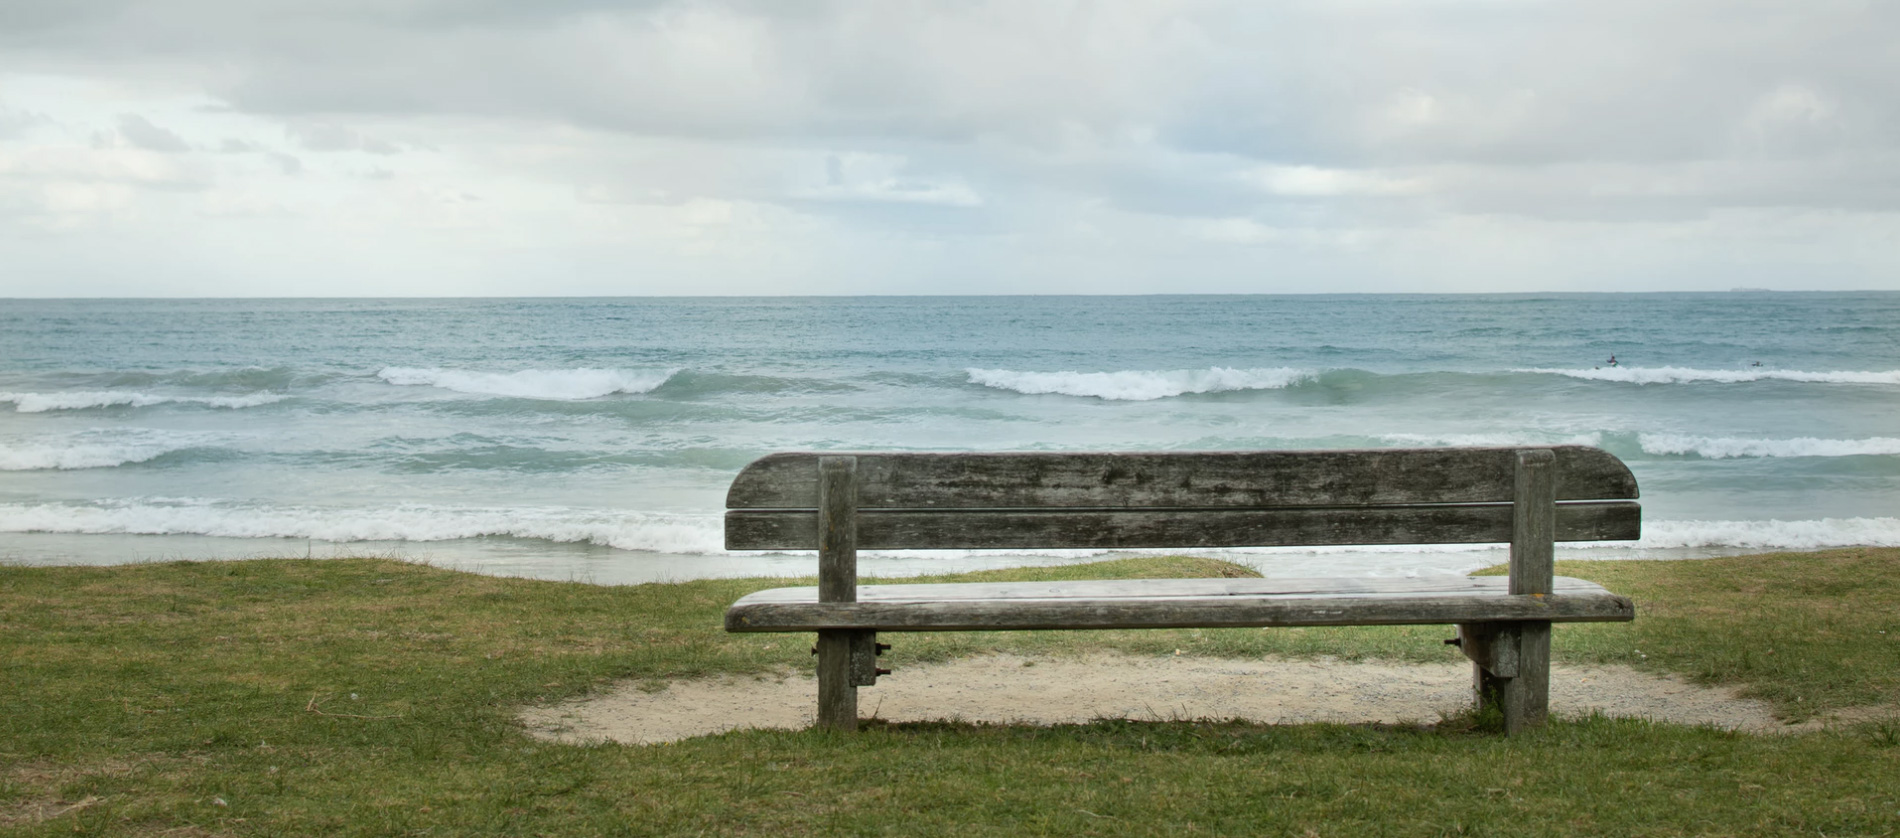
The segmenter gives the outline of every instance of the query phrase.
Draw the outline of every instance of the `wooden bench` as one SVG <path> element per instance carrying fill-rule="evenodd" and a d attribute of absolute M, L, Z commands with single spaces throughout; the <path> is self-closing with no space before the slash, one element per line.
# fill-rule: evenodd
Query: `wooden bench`
<path fill-rule="evenodd" d="M 1547 714 L 1550 628 L 1553 622 L 1633 620 L 1633 603 L 1588 581 L 1552 576 L 1553 542 L 1637 539 L 1641 531 L 1636 482 L 1622 462 L 1599 448 L 1562 446 L 1545 449 L 1471 448 L 1205 453 L 780 453 L 754 461 L 736 477 L 727 496 L 726 547 L 733 550 L 819 550 L 819 586 L 765 590 L 741 598 L 726 613 L 726 629 L 735 632 L 818 632 L 819 727 L 851 731 L 857 724 L 857 687 L 876 684 L 881 632 L 1433 624 L 1458 625 L 1456 643 L 1473 662 L 1478 705 L 1499 707 L 1508 733 L 1541 724 Z M 1510 543 L 1509 577 L 1112 580 L 1083 582 L 857 585 L 856 549 L 1090 549 L 1480 543 Z"/>

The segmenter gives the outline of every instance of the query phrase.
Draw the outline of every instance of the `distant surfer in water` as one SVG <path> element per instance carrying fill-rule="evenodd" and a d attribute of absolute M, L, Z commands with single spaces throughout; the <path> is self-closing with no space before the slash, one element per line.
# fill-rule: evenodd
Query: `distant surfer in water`
<path fill-rule="evenodd" d="M 1751 364 L 1752 367 L 1761 367 L 1763 363 L 1756 361 Z"/>
<path fill-rule="evenodd" d="M 1608 366 L 1615 367 L 1619 365 L 1615 355 L 1613 353 L 1606 362 Z"/>

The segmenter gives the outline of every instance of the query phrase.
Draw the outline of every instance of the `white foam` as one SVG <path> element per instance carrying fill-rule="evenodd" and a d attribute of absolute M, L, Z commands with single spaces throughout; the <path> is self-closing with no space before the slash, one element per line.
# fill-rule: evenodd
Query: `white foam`
<path fill-rule="evenodd" d="M 199 499 L 140 498 L 86 503 L 0 503 L 0 531 L 82 534 L 186 535 L 240 538 L 299 538 L 341 543 L 396 541 L 431 542 L 482 537 L 507 537 L 599 545 L 625 550 L 688 555 L 759 556 L 758 552 L 730 553 L 723 549 L 723 524 L 719 514 L 670 513 L 549 507 L 515 509 L 408 504 L 391 507 L 274 506 Z M 1900 546 L 1900 517 L 1801 520 L 1646 520 L 1642 540 L 1565 546 L 1642 552 L 1702 548 L 1786 549 L 1799 550 L 1852 546 Z M 1389 556 L 1379 567 L 1461 571 L 1493 561 L 1477 554 L 1502 552 L 1502 545 L 1385 545 L 1118 551 L 1114 553 L 1225 555 L 1275 570 L 1275 574 L 1320 572 L 1330 560 L 1303 561 L 1298 557 Z M 865 557 L 926 560 L 996 555 L 998 551 L 866 551 Z M 1010 555 L 1074 561 L 1104 554 L 1094 550 L 1008 551 Z M 1442 557 L 1431 561 L 1401 558 L 1406 555 Z"/>
<path fill-rule="evenodd" d="M 1129 371 L 1088 373 L 1070 371 L 1054 372 L 1032 372 L 970 368 L 966 370 L 970 383 L 1028 394 L 1055 394 L 1098 398 L 1106 400 L 1147 401 L 1193 393 L 1251 390 L 1280 389 L 1313 377 L 1313 371 L 1288 368 L 1266 369 L 1241 369 L 1214 367 L 1205 370 Z"/>
<path fill-rule="evenodd" d="M 1799 520 L 1645 520 L 1640 541 L 1561 543 L 1558 547 L 1641 551 L 1692 548 L 1727 548 L 1800 550 L 1858 546 L 1900 547 L 1900 517 L 1803 519 Z M 1425 544 L 1421 545 L 1364 545 L 1289 547 L 1227 548 L 1216 551 L 1139 551 L 1144 552 L 1286 556 L 1346 554 L 1436 554 L 1507 552 L 1507 544 Z"/>
<path fill-rule="evenodd" d="M 1805 520 L 1644 520 L 1641 540 L 1622 542 L 1563 543 L 1558 547 L 1632 550 L 1636 551 L 1693 548 L 1812 549 L 1855 546 L 1900 546 L 1900 517 L 1836 518 Z M 1239 554 L 1303 554 L 1453 553 L 1503 551 L 1506 545 L 1488 544 L 1450 545 L 1378 545 L 1318 547 L 1232 548 L 1224 551 Z"/>
<path fill-rule="evenodd" d="M 1669 434 L 1640 434 L 1639 443 L 1644 452 L 1653 455 L 1694 455 L 1711 459 L 1739 458 L 1828 457 L 1881 455 L 1900 455 L 1900 438 L 1884 437 L 1850 440 L 1805 437 L 1789 439 L 1755 439 L 1720 437 L 1705 437 Z"/>
<path fill-rule="evenodd" d="M 1635 549 L 1659 549 L 1693 547 L 1735 547 L 1757 549 L 1814 549 L 1851 546 L 1900 547 L 1900 517 L 1800 520 L 1716 521 L 1683 520 L 1679 521 L 1645 521 L 1643 539 L 1628 544 Z"/>
<path fill-rule="evenodd" d="M 208 536 L 243 538 L 295 538 L 337 542 L 374 541 L 439 541 L 500 535 L 568 543 L 589 543 L 628 550 L 694 554 L 723 553 L 722 516 L 561 508 L 508 509 L 411 504 L 369 508 L 329 508 L 306 506 L 269 506 L 194 499 L 144 498 L 88 504 L 30 503 L 0 504 L 0 532 L 26 532 Z"/>
<path fill-rule="evenodd" d="M 214 443 L 214 437 L 206 434 L 176 433 L 138 429 L 122 430 L 95 429 L 76 433 L 0 441 L 0 470 L 11 471 L 36 470 L 64 470 L 112 467 L 148 461 L 170 452 Z"/>
<path fill-rule="evenodd" d="M 22 393 L 0 392 L 0 402 L 14 403 L 16 412 L 25 413 L 121 406 L 142 407 L 170 403 L 198 404 L 216 408 L 239 409 L 269 404 L 284 400 L 287 396 L 277 394 L 259 393 L 242 396 L 181 396 L 119 391 L 73 391 L 52 393 Z"/>
<path fill-rule="evenodd" d="M 564 370 L 544 370 L 532 369 L 509 373 L 476 372 L 434 368 L 386 367 L 376 374 L 390 384 L 402 386 L 430 386 L 463 393 L 546 400 L 585 400 L 615 393 L 638 394 L 650 392 L 663 384 L 679 370 L 635 370 L 580 368 Z"/>
<path fill-rule="evenodd" d="M 1886 371 L 1843 371 L 1817 372 L 1752 368 L 1741 370 L 1711 370 L 1677 367 L 1659 367 L 1653 368 L 1617 366 L 1586 369 L 1525 368 L 1511 370 L 1515 372 L 1558 375 L 1588 380 L 1633 383 L 1642 385 L 1699 382 L 1738 383 L 1768 380 L 1780 380 L 1809 383 L 1895 385 L 1900 383 L 1900 370 Z"/>

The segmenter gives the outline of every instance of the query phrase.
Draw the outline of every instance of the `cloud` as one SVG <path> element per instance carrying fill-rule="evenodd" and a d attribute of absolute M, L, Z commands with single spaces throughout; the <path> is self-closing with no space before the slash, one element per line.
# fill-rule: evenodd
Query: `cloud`
<path fill-rule="evenodd" d="M 31 127 L 48 121 L 45 115 L 18 110 L 0 104 L 0 140 L 22 136 Z"/>
<path fill-rule="evenodd" d="M 286 135 L 298 143 L 304 149 L 317 152 L 360 151 L 381 155 L 399 154 L 402 150 L 392 143 L 364 135 L 353 129 L 332 123 L 297 121 L 286 126 Z"/>
<path fill-rule="evenodd" d="M 86 1 L 17 35 L 100 58 L 108 45 L 157 60 L 187 48 L 203 62 L 230 61 L 235 71 L 204 74 L 207 88 L 243 110 L 320 120 L 294 129 L 308 150 L 389 150 L 321 120 L 324 115 L 451 114 L 551 120 L 633 134 L 794 142 L 855 136 L 965 143 L 989 139 L 1031 146 L 1061 143 L 1066 133 L 1148 131 L 1169 149 L 1332 168 L 1469 163 L 1536 165 L 1584 159 L 1635 162 L 1697 159 L 1724 153 L 1746 125 L 1788 128 L 1789 107 L 1809 123 L 1831 123 L 1835 144 L 1876 143 L 1900 123 L 1900 60 L 1882 45 L 1900 25 L 1897 7 L 1821 0 L 1794 9 L 1763 5 L 1745 14 L 1711 3 L 1502 4 L 1493 2 L 1280 4 L 1276 6 L 1155 0 L 1088 6 L 1052 2 L 791 4 L 694 2 L 507 4 L 397 0 L 367 12 L 355 4 L 192 1 L 165 7 Z"/>
<path fill-rule="evenodd" d="M 905 3 L 739 0 L 466 0 L 178 0 L 166 4 L 71 0 L 0 7 L 0 67 L 95 81 L 87 95 L 20 99 L 0 76 L 9 103 L 58 115 L 31 128 L 34 137 L 102 132 L 134 158 L 61 163 L 72 183 L 116 182 L 140 195 L 165 181 L 285 191 L 198 213 L 228 219 L 248 206 L 333 207 L 334 218 L 307 212 L 281 235 L 332 235 L 415 264 L 427 241 L 464 255 L 576 248 L 619 270 L 684 271 L 675 239 L 704 248 L 711 230 L 746 230 L 791 278 L 839 270 L 998 275 L 1040 266 L 1052 277 L 1174 275 L 1191 262 L 1200 276 L 1348 276 L 1411 276 L 1447 288 L 1460 281 L 1421 265 L 1428 235 L 1470 236 L 1473 250 L 1560 260 L 1619 246 L 1650 273 L 1712 276 L 1777 216 L 1816 236 L 1807 258 L 1842 277 L 1842 252 L 1891 285 L 1891 259 L 1850 243 L 1900 224 L 1900 5 L 1836 0 L 1735 5 L 1708 0 L 1560 4 L 1469 0 L 1246 3 L 1235 0 L 920 0 Z M 49 153 L 26 146 L 16 109 L 0 108 L 0 152 L 15 161 Z M 179 167 L 152 181 L 123 173 L 168 157 Z M 409 207 L 366 234 L 370 208 Z M 1849 236 L 1824 236 L 1812 219 L 1832 217 Z M 187 142 L 215 137 L 219 154 L 191 154 Z M 1799 264 L 1798 247 L 1777 244 L 1776 264 Z M 710 224 L 723 211 L 747 224 Z M 481 194 L 479 204 L 436 199 Z"/>
<path fill-rule="evenodd" d="M 833 154 L 825 156 L 823 181 L 793 189 L 791 197 L 800 200 L 822 202 L 857 202 L 924 205 L 973 208 L 983 205 L 982 197 L 967 184 L 954 177 L 936 177 L 907 173 L 909 160 L 889 155 L 849 154 Z"/>
<path fill-rule="evenodd" d="M 202 168 L 180 160 L 172 154 L 132 148 L 91 148 L 67 146 L 30 148 L 19 152 L 0 151 L 0 177 L 49 183 L 56 182 L 121 185 L 134 188 L 164 190 L 195 190 L 206 186 L 211 176 Z"/>
<path fill-rule="evenodd" d="M 132 114 L 122 114 L 119 118 L 118 132 L 128 143 L 137 148 L 164 153 L 177 153 L 189 151 L 190 147 L 183 139 L 173 132 L 155 125 L 143 116 Z"/>
<path fill-rule="evenodd" d="M 1429 182 L 1422 177 L 1363 170 L 1338 169 L 1313 166 L 1291 166 L 1269 165 L 1244 172 L 1241 177 L 1269 194 L 1278 196 L 1324 198 L 1348 196 L 1392 196 L 1421 194 L 1430 188 Z"/>

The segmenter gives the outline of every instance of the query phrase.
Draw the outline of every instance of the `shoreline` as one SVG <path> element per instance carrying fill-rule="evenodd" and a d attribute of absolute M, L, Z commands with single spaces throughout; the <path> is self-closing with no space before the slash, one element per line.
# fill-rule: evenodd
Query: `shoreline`
<path fill-rule="evenodd" d="M 490 576 L 614 585 L 677 582 L 704 579 L 804 577 L 815 573 L 815 554 L 708 555 L 622 550 L 600 545 L 498 537 L 436 541 L 329 542 L 309 539 L 120 534 L 0 533 L 0 567 L 111 566 L 186 561 L 235 561 L 265 559 L 386 558 Z M 1248 567 L 1266 576 L 1295 578 L 1322 575 L 1403 576 L 1433 574 L 1465 574 L 1506 561 L 1506 545 L 1444 545 L 1427 551 L 1407 547 L 1271 548 L 1192 551 L 1186 554 L 1214 557 Z M 1059 566 L 1141 555 L 1179 555 L 1185 551 L 1053 552 L 1030 554 L 1001 551 L 911 551 L 907 553 L 863 552 L 861 572 L 868 577 L 896 578 L 1010 568 Z M 1559 544 L 1556 559 L 1596 561 L 1695 560 L 1771 552 L 1811 552 L 1858 545 L 1783 548 L 1726 546 L 1661 548 L 1572 547 Z"/>

